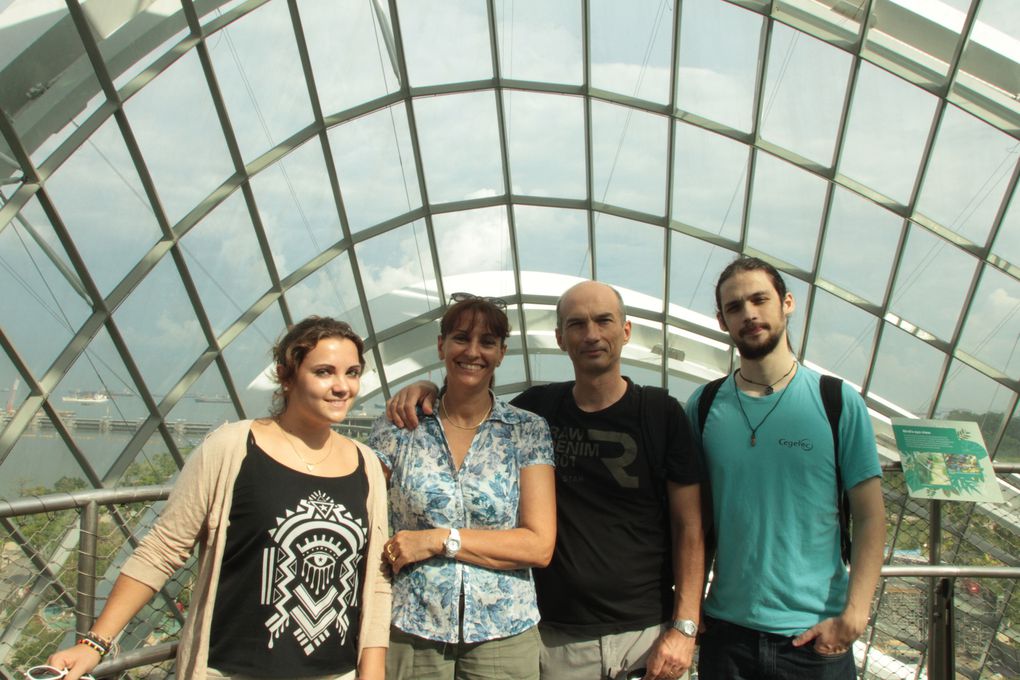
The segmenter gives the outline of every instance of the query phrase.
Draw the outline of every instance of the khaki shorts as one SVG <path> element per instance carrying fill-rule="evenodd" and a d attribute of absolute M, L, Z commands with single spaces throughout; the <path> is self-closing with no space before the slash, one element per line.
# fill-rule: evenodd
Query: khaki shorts
<path fill-rule="evenodd" d="M 539 680 L 539 643 L 537 629 L 533 627 L 513 636 L 474 643 L 446 643 L 423 639 L 406 633 L 394 627 L 391 632 L 386 662 L 386 680 Z"/>

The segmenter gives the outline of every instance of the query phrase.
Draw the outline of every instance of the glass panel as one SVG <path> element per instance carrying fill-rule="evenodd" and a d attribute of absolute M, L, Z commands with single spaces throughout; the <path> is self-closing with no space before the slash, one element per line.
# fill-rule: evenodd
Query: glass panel
<path fill-rule="evenodd" d="M 216 335 L 220 334 L 269 288 L 271 284 L 243 195 L 240 191 L 235 191 L 184 236 L 180 243 L 191 276 L 201 297 L 204 310 Z"/>
<path fill-rule="evenodd" d="M 994 110 L 1000 108 L 1010 112 L 1013 120 L 1020 110 L 1015 94 L 1020 90 L 1020 55 L 1017 50 L 1017 40 L 1020 36 L 1020 14 L 1016 10 L 1015 0 L 982 0 L 978 8 L 977 18 L 961 58 L 953 87 L 954 91 L 963 91 L 968 100 L 981 102 L 988 101 L 988 108 Z"/>
<path fill-rule="evenodd" d="M 674 16 L 668 3 L 623 3 L 612 0 L 597 0 L 589 3 L 591 86 L 633 97 L 663 104 L 669 103 L 670 89 L 672 32 Z"/>
<path fill-rule="evenodd" d="M 857 385 L 862 385 L 871 360 L 871 353 L 879 321 L 876 317 L 820 289 L 816 289 L 811 317 L 811 328 L 805 353 L 805 359 Z"/>
<path fill-rule="evenodd" d="M 491 78 L 493 74 L 486 5 L 485 0 L 450 0 L 440 3 L 425 3 L 414 0 L 399 0 L 397 4 L 399 22 L 411 87 Z"/>
<path fill-rule="evenodd" d="M 888 62 L 915 72 L 922 80 L 936 84 L 943 82 L 948 73 L 951 61 L 972 0 L 942 0 L 935 2 L 924 3 L 896 0 L 882 3 L 881 21 L 871 22 L 865 38 L 863 53 L 873 60 Z"/>
<path fill-rule="evenodd" d="M 644 224 L 605 214 L 597 214 L 595 228 L 596 275 L 599 280 L 619 288 L 625 304 L 661 312 L 664 289 L 663 253 L 665 249 L 664 231 L 661 227 Z M 641 292 L 645 295 L 633 295 Z"/>
<path fill-rule="evenodd" d="M 1011 391 L 959 361 L 953 361 L 948 372 L 935 414 L 940 419 L 973 421 L 979 424 L 987 448 L 994 446 L 995 440 L 1006 416 L 1013 395 Z"/>
<path fill-rule="evenodd" d="M 345 252 L 318 269 L 285 293 L 294 322 L 311 315 L 330 316 L 346 321 L 362 337 L 367 337 L 367 324 L 359 300 L 348 253 Z"/>
<path fill-rule="evenodd" d="M 862 63 L 850 112 L 839 171 L 902 204 L 909 203 L 937 102 L 937 98 L 870 64 Z"/>
<path fill-rule="evenodd" d="M 677 107 L 744 132 L 751 131 L 763 17 L 720 0 L 686 0 L 682 5 L 679 54 L 679 67 L 677 75 Z"/>
<path fill-rule="evenodd" d="M 42 495 L 58 491 L 71 491 L 91 488 L 83 471 L 62 439 L 56 435 L 52 421 L 40 410 L 33 424 L 20 436 L 10 453 L 3 461 L 3 473 L 0 477 L 0 499 L 13 500 L 32 495 Z M 89 443 L 97 437 L 85 435 L 85 446 L 94 449 Z"/>
<path fill-rule="evenodd" d="M 739 242 L 747 182 L 749 151 L 747 146 L 723 136 L 689 125 L 677 122 L 675 126 L 675 144 L 671 219 Z"/>
<path fill-rule="evenodd" d="M 504 99 L 512 191 L 515 195 L 555 196 L 569 198 L 584 198 L 587 192 L 585 132 L 584 123 L 584 107 L 582 98 L 555 95 L 506 91 Z"/>
<path fill-rule="evenodd" d="M 986 265 L 960 337 L 959 345 L 961 349 L 1008 376 L 1020 376 L 1020 355 L 1017 351 L 1020 332 L 1020 282 L 997 269 Z"/>
<path fill-rule="evenodd" d="M 977 265 L 977 261 L 951 244 L 923 229 L 912 225 L 905 248 L 890 300 L 890 311 L 931 333 L 945 340 L 952 338 Z"/>
<path fill-rule="evenodd" d="M 1020 406 L 1014 410 L 1013 415 L 1010 420 L 1006 433 L 1001 442 L 996 453 L 995 459 L 1000 462 L 1020 462 Z"/>
<path fill-rule="evenodd" d="M 992 249 L 992 253 L 1020 266 L 1020 200 L 1016 191 L 1014 190 L 1009 207 L 1002 221 Z"/>
<path fill-rule="evenodd" d="M 146 9 L 99 45 L 107 67 L 118 90 L 137 76 L 153 66 L 153 62 L 167 53 L 171 48 L 182 40 L 189 31 L 179 0 L 156 0 Z"/>
<path fill-rule="evenodd" d="M 806 271 L 813 269 L 827 184 L 823 179 L 763 152 L 758 152 L 756 162 L 747 235 L 748 244 Z"/>
<path fill-rule="evenodd" d="M 658 216 L 665 213 L 666 174 L 668 147 L 668 118 L 616 105 L 593 101 L 591 105 L 592 128 L 593 200 Z"/>
<path fill-rule="evenodd" d="M 386 35 L 379 25 L 375 9 L 380 8 L 385 16 L 385 31 L 392 35 L 389 17 L 389 4 L 384 2 L 349 2 L 305 2 L 298 5 L 312 68 L 323 114 L 327 116 L 395 91 L 399 86 L 394 64 L 385 42 Z"/>
<path fill-rule="evenodd" d="M 2 4 L 5 11 L 3 49 L 4 112 L 34 163 L 37 167 L 79 128 L 106 100 L 64 3 L 48 3 L 42 7 L 28 7 L 29 3 L 18 3 L 22 7 L 8 8 L 9 2 Z"/>
<path fill-rule="evenodd" d="M 40 377 L 64 348 L 81 325 L 91 315 L 92 305 L 76 275 L 68 268 L 66 255 L 34 197 L 13 221 L 0 231 L 0 279 L 0 318 L 4 319 L 3 332 L 31 371 Z M 54 259 L 72 278 L 73 286 L 54 264 Z M 1 384 L 8 388 L 13 374 Z M 39 245 L 45 243 L 46 251 Z"/>
<path fill-rule="evenodd" d="M 844 102 L 851 63 L 850 54 L 778 23 L 773 28 L 761 116 L 761 137 L 827 167 L 832 165 L 834 146 Z"/>
<path fill-rule="evenodd" d="M 789 274 L 780 273 L 787 287 L 787 291 L 793 295 L 797 307 L 792 315 L 788 319 L 787 323 L 789 339 L 797 353 L 801 350 L 805 333 L 807 318 L 807 308 L 800 305 L 807 305 L 809 287 L 807 283 Z"/>
<path fill-rule="evenodd" d="M 169 430 L 180 447 L 190 448 L 198 444 L 205 435 L 220 424 L 238 419 L 239 415 L 230 399 L 217 364 L 212 362 L 165 418 Z"/>
<path fill-rule="evenodd" d="M 348 221 L 352 233 L 420 207 L 422 203 L 408 125 L 405 105 L 396 105 L 333 128 L 328 133 Z"/>
<path fill-rule="evenodd" d="M 370 302 L 370 313 L 377 332 L 417 316 L 442 305 L 436 294 L 436 278 L 431 259 L 428 235 L 423 222 L 418 221 L 392 230 L 357 245 L 355 249 L 367 297 Z"/>
<path fill-rule="evenodd" d="M 663 361 L 662 355 L 663 339 L 662 324 L 630 315 L 629 319 L 632 325 L 630 342 L 623 346 L 622 355 L 624 363 L 624 373 L 632 378 L 639 384 L 647 384 L 660 385 Z M 648 377 L 639 382 L 634 376 L 635 372 L 648 373 Z"/>
<path fill-rule="evenodd" d="M 820 266 L 820 275 L 841 287 L 875 304 L 883 304 L 900 234 L 903 227 L 903 219 L 855 193 L 837 186 L 834 190 Z"/>
<path fill-rule="evenodd" d="M 175 223 L 234 172 L 219 123 L 196 53 L 192 51 L 181 58 L 124 104 L 124 108 L 158 190 L 164 208 L 171 223 Z"/>
<path fill-rule="evenodd" d="M 869 391 L 872 396 L 887 401 L 906 415 L 924 418 L 928 416 L 937 385 L 937 381 L 946 358 L 944 354 L 911 335 L 889 324 L 885 324 Z"/>
<path fill-rule="evenodd" d="M 53 390 L 50 399 L 65 424 L 72 432 L 75 441 L 99 476 L 104 478 L 149 413 L 105 328 L 102 328 Z M 153 396 L 158 403 L 165 395 L 156 392 Z"/>
<path fill-rule="evenodd" d="M 573 367 L 566 353 L 559 349 L 556 343 L 554 330 L 556 325 L 555 308 L 547 306 L 529 305 L 524 308 L 525 319 L 528 331 L 528 341 L 529 353 L 528 360 L 530 364 L 532 381 L 538 383 L 562 381 L 574 379 Z"/>
<path fill-rule="evenodd" d="M 591 278 L 591 261 L 588 240 L 588 221 L 586 211 L 517 205 L 513 207 L 521 272 L 522 292 L 540 294 L 558 294 L 563 291 L 549 293 L 546 283 L 548 277 L 537 273 L 552 273 L 585 278 Z M 529 272 L 535 272 L 536 276 L 528 276 Z"/>
<path fill-rule="evenodd" d="M 673 231 L 671 239 L 669 294 L 670 298 L 669 314 L 697 322 L 712 330 L 717 330 L 715 291 L 715 285 L 722 270 L 738 255 L 734 252 Z"/>
<path fill-rule="evenodd" d="M 582 2 L 550 2 L 544 0 L 501 0 L 494 3 L 499 54 L 499 64 L 502 78 L 541 81 L 580 85 L 583 79 Z"/>
<path fill-rule="evenodd" d="M 380 344 L 379 348 L 384 364 L 387 381 L 391 384 L 407 376 L 414 376 L 440 385 L 443 381 L 443 363 L 438 359 L 437 340 L 439 332 L 438 323 L 429 323 L 414 328 Z"/>
<path fill-rule="evenodd" d="M 285 331 L 285 324 L 278 305 L 272 305 L 226 347 L 222 353 L 243 406 L 245 417 L 261 417 L 269 414 L 272 395 L 276 385 L 265 377 L 267 371 L 273 371 L 272 348 Z M 294 315 L 294 321 L 299 321 L 307 315 Z"/>
<path fill-rule="evenodd" d="M 283 278 L 343 238 L 340 222 L 325 166 L 319 137 L 314 137 L 279 161 L 252 178 L 250 182 L 278 273 Z"/>
<path fill-rule="evenodd" d="M 434 215 L 433 223 L 445 291 L 448 296 L 451 292 L 464 291 L 480 295 L 513 297 L 516 293 L 513 275 L 514 267 L 506 210 L 504 206 Z"/>
<path fill-rule="evenodd" d="M 306 82 L 296 46 L 293 28 L 286 2 L 271 2 L 235 21 L 207 39 L 217 81 L 228 111 L 243 159 L 247 162 L 260 155 L 312 121 L 312 114 Z"/>
<path fill-rule="evenodd" d="M 6 353 L 0 353 L 0 400 L 2 400 L 2 407 L 0 407 L 0 435 L 4 431 L 9 423 L 9 418 L 20 408 L 29 394 L 28 388 Z"/>
<path fill-rule="evenodd" d="M 160 237 L 161 233 L 115 121 L 111 118 L 49 178 L 46 185 L 50 195 L 101 293 L 108 294 Z"/>
<path fill-rule="evenodd" d="M 171 388 L 207 347 L 206 342 L 172 259 L 166 255 L 135 289 L 114 314 L 114 318 L 133 358 L 150 390 L 161 395 Z"/>
<path fill-rule="evenodd" d="M 472 93 L 414 99 L 414 105 L 429 201 L 433 205 L 445 202 L 505 194 L 494 94 L 491 90 Z"/>
<path fill-rule="evenodd" d="M 953 106 L 947 106 L 934 146 L 917 205 L 917 210 L 944 226 L 983 246 L 987 240 L 990 228 L 1001 205 L 1004 193 L 1016 165 L 1016 141 Z"/>
<path fill-rule="evenodd" d="M 844 40 L 853 40 L 859 35 L 862 24 L 866 17 L 863 8 L 863 0 L 852 0 L 848 3 L 844 0 L 775 0 L 774 9 L 775 14 L 784 18 L 788 15 L 807 24 L 813 30 L 828 36 L 838 37 Z"/>

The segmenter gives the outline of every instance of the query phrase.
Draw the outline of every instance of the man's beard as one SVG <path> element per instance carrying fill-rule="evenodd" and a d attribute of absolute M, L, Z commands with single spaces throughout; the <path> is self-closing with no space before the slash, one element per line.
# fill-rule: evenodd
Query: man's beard
<path fill-rule="evenodd" d="M 779 343 L 782 336 L 782 329 L 777 332 L 772 332 L 770 328 L 769 334 L 763 343 L 759 344 L 751 344 L 745 341 L 740 334 L 734 341 L 739 351 L 741 358 L 751 360 L 757 360 L 765 357 L 775 350 Z"/>

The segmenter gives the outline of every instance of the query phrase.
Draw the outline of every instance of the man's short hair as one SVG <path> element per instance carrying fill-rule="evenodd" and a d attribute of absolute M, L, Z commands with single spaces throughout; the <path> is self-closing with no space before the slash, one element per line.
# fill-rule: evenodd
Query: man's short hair
<path fill-rule="evenodd" d="M 563 328 L 562 305 L 564 298 L 575 288 L 581 283 L 572 286 L 559 297 L 556 306 L 556 327 L 562 332 Z M 622 296 L 616 288 L 608 284 L 598 282 L 610 289 L 616 297 L 618 302 L 620 319 L 621 324 L 626 321 L 626 316 L 624 304 Z"/>
<path fill-rule="evenodd" d="M 715 287 L 716 312 L 721 314 L 721 286 L 730 278 L 739 272 L 764 271 L 771 280 L 776 291 L 781 299 L 786 297 L 787 291 L 785 282 L 776 268 L 760 258 L 748 256 L 741 256 L 730 263 L 721 273 Z"/>

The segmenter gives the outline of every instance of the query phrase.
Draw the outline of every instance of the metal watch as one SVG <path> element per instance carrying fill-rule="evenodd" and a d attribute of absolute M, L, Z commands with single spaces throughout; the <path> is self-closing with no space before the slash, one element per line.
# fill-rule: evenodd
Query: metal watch
<path fill-rule="evenodd" d="M 671 622 L 671 627 L 687 637 L 696 637 L 698 630 L 698 624 L 689 619 L 678 619 Z"/>
<path fill-rule="evenodd" d="M 449 535 L 443 544 L 444 556 L 451 559 L 455 558 L 461 547 L 461 540 L 459 532 L 457 528 L 451 528 Z"/>

